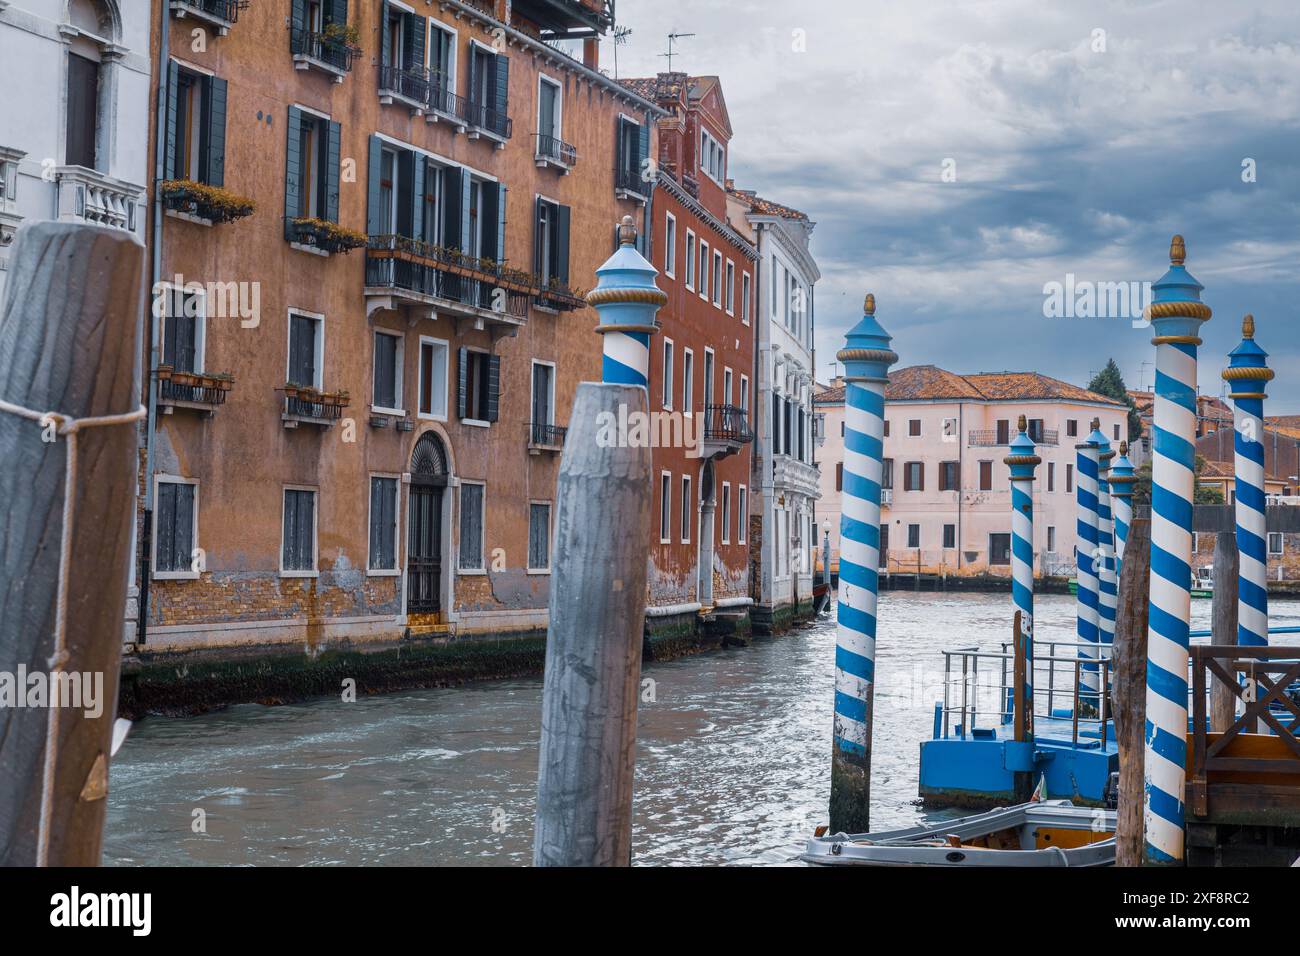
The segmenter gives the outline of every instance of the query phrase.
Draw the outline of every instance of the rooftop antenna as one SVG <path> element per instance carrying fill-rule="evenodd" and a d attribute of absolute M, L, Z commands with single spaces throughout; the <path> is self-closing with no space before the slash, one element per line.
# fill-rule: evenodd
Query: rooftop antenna
<path fill-rule="evenodd" d="M 681 38 L 697 36 L 695 33 L 687 33 L 671 32 L 668 36 L 668 52 L 659 55 L 667 58 L 667 66 L 668 72 L 672 72 L 672 58 L 674 55 L 673 49 L 674 41 Z"/>
<path fill-rule="evenodd" d="M 614 52 L 614 69 L 615 79 L 618 79 L 618 47 L 627 43 L 628 37 L 632 31 L 631 28 L 615 26 L 613 30 Z"/>

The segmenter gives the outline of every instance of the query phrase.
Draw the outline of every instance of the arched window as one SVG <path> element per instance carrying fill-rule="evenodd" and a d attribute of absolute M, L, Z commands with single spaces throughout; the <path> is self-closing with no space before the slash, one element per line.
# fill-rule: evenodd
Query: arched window
<path fill-rule="evenodd" d="M 115 8 L 106 0 L 69 0 L 67 10 L 68 36 L 65 130 L 65 165 L 107 170 L 107 123 L 102 119 L 112 114 L 108 106 L 112 88 L 106 75 L 119 30 Z"/>

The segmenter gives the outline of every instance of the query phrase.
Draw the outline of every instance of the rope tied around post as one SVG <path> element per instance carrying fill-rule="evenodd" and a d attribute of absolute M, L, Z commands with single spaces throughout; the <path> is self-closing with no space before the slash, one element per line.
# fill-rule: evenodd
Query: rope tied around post
<path fill-rule="evenodd" d="M 56 425 L 56 434 L 67 437 L 60 545 L 59 578 L 57 588 L 54 653 L 48 658 L 47 664 L 52 674 L 60 672 L 70 657 L 66 647 L 67 605 L 67 580 L 71 559 L 73 504 L 71 490 L 76 486 L 77 464 L 77 435 L 83 428 L 102 427 L 132 423 L 146 418 L 147 410 L 141 405 L 131 412 L 77 419 L 59 412 L 33 410 L 0 399 L 0 411 L 36 422 L 43 428 Z M 43 768 L 40 826 L 37 865 L 47 866 L 50 835 L 55 762 L 58 741 L 59 707 L 51 705 L 48 709 L 48 717 Z"/>

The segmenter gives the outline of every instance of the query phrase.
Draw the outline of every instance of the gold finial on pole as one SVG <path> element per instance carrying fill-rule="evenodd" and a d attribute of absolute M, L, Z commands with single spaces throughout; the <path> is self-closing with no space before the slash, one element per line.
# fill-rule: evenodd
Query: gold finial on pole
<path fill-rule="evenodd" d="M 1170 256 L 1171 264 L 1176 265 L 1181 265 L 1185 262 L 1186 253 L 1184 240 L 1181 235 L 1176 234 L 1172 237 L 1170 251 Z"/>
<path fill-rule="evenodd" d="M 1091 423 L 1091 429 L 1095 431 L 1100 431 L 1100 421 L 1098 417 L 1095 417 Z"/>
<path fill-rule="evenodd" d="M 1120 444 L 1120 453 L 1121 457 L 1127 456 L 1129 448 L 1127 440 L 1123 440 Z"/>
<path fill-rule="evenodd" d="M 626 245 L 635 244 L 637 237 L 637 232 L 632 215 L 626 215 L 622 217 L 618 232 L 619 241 L 621 245 Z"/>
<path fill-rule="evenodd" d="M 1255 332 L 1255 326 L 1253 314 L 1246 314 L 1243 319 L 1242 328 L 1243 338 L 1248 339 L 1253 339 Z"/>
<path fill-rule="evenodd" d="M 1019 417 L 1017 426 L 1019 431 L 1023 433 L 1027 428 L 1027 424 L 1026 417 L 1023 413 Z"/>
<path fill-rule="evenodd" d="M 876 307 L 875 298 L 873 293 L 867 293 L 865 297 L 863 309 L 866 315 L 874 315 Z"/>

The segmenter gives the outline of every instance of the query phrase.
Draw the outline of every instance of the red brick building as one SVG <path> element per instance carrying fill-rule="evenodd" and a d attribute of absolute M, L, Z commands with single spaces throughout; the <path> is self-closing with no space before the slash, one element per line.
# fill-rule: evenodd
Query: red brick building
<path fill-rule="evenodd" d="M 655 449 L 654 536 L 650 551 L 650 630 L 681 630 L 719 618 L 745 621 L 749 604 L 748 523 L 753 391 L 753 328 L 757 249 L 727 223 L 727 152 L 732 130 L 718 77 L 691 77 L 684 73 L 661 73 L 657 77 L 623 81 L 627 86 L 668 113 L 658 121 L 658 158 L 643 173 L 654 180 L 651 262 L 661 271 L 657 282 L 669 299 L 658 315 L 662 331 L 652 340 L 649 397 L 650 412 L 691 418 L 700 434 L 686 427 L 683 441 Z"/>

